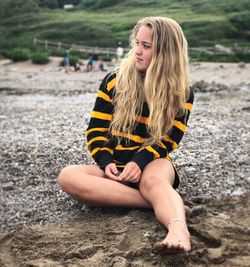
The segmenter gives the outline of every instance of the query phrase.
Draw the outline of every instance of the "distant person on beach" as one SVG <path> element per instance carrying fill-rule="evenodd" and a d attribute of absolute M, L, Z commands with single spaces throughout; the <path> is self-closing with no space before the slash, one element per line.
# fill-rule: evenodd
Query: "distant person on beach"
<path fill-rule="evenodd" d="M 99 61 L 98 61 L 99 59 L 98 54 L 95 53 L 91 55 L 90 56 L 87 63 L 87 69 L 88 73 L 90 71 L 98 71 L 99 67 Z"/>
<path fill-rule="evenodd" d="M 70 67 L 69 55 L 69 51 L 67 49 L 64 53 L 64 63 L 65 71 L 68 72 Z"/>
<path fill-rule="evenodd" d="M 99 59 L 98 55 L 96 54 L 94 54 L 90 56 L 87 63 L 87 72 L 94 71 L 101 71 L 106 72 L 107 70 L 105 68 L 104 63 L 100 60 Z"/>
<path fill-rule="evenodd" d="M 106 70 L 104 64 L 101 60 L 99 63 L 99 70 L 105 72 L 107 71 L 107 68 Z"/>
<path fill-rule="evenodd" d="M 178 147 L 186 129 L 194 98 L 193 93 L 189 86 L 187 43 L 181 28 L 173 19 L 159 17 L 148 17 L 139 21 L 134 28 L 131 38 L 132 47 L 127 57 L 123 59 L 119 67 L 107 75 L 103 80 L 99 89 L 94 107 L 86 133 L 87 139 L 87 147 L 96 164 L 90 165 L 68 166 L 61 171 L 58 178 L 58 182 L 62 189 L 74 198 L 91 206 L 115 206 L 135 208 L 149 208 L 154 210 L 156 217 L 168 230 L 165 238 L 155 243 L 154 250 L 168 254 L 185 253 L 191 251 L 190 236 L 186 222 L 185 206 L 179 194 L 176 190 L 180 181 L 179 175 L 171 160 L 169 153 Z"/>
<path fill-rule="evenodd" d="M 74 71 L 77 72 L 81 72 L 81 65 L 79 63 L 75 63 L 74 67 Z"/>
<path fill-rule="evenodd" d="M 93 55 L 90 55 L 88 59 L 87 66 L 87 72 L 92 71 L 93 67 Z"/>
<path fill-rule="evenodd" d="M 116 50 L 117 58 L 117 59 L 119 63 L 122 58 L 124 53 L 124 48 L 123 50 L 122 43 L 120 42 L 118 42 L 117 51 Z"/>
<path fill-rule="evenodd" d="M 98 71 L 99 67 L 99 58 L 98 54 L 94 53 L 96 54 L 93 54 L 92 58 L 93 66 L 93 71 Z"/>

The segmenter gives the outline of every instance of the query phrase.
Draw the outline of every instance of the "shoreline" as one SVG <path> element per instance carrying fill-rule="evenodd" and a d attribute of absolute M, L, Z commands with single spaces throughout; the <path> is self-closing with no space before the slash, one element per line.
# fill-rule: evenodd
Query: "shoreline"
<path fill-rule="evenodd" d="M 29 61 L 5 64 L 6 60 L 0 60 L 0 77 L 4 77 L 0 83 L 0 88 L 9 88 L 24 89 L 28 87 L 32 89 L 40 88 L 41 90 L 47 88 L 51 89 L 59 85 L 61 88 L 65 88 L 69 90 L 74 89 L 83 89 L 86 82 L 96 84 L 97 80 L 100 82 L 107 72 L 95 71 L 97 72 L 76 72 L 72 71 L 66 74 L 64 67 L 58 65 L 62 59 L 59 57 L 51 57 L 50 63 L 43 65 L 32 64 L 30 60 Z M 190 80 L 192 84 L 202 80 L 209 83 L 220 83 L 229 86 L 250 85 L 250 79 L 249 75 L 250 71 L 250 63 L 225 63 L 203 62 L 192 62 L 190 65 Z M 106 66 L 108 72 L 112 70 L 115 66 L 114 62 Z M 98 88 L 90 88 L 91 91 L 96 92 Z"/>

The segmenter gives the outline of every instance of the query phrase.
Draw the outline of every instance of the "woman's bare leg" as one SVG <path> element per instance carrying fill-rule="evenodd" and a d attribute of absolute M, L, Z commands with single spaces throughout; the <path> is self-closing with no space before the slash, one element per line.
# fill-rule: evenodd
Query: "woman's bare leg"
<path fill-rule="evenodd" d="M 174 170 L 172 164 L 166 159 L 157 159 L 145 166 L 140 183 L 140 190 L 143 196 L 153 207 L 157 219 L 168 229 L 168 233 L 165 239 L 161 242 L 157 242 L 155 248 L 164 253 L 174 253 L 187 252 L 191 250 L 190 239 L 190 235 L 186 223 L 184 205 L 180 196 L 172 187 L 174 180 Z"/>
<path fill-rule="evenodd" d="M 113 180 L 105 178 L 104 172 L 96 165 L 73 165 L 65 168 L 61 171 L 58 177 L 58 184 L 61 186 L 62 190 L 69 194 L 74 198 L 92 206 L 121 206 L 125 207 L 146 208 L 151 208 L 151 206 L 142 196 L 139 190 L 134 189 L 127 186 L 123 184 Z"/>

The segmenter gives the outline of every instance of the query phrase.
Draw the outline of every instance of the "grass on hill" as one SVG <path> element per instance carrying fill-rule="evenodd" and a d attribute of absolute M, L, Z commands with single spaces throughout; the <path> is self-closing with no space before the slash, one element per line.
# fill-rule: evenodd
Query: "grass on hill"
<path fill-rule="evenodd" d="M 33 49 L 32 44 L 33 38 L 52 40 L 72 44 L 77 44 L 87 46 L 110 47 L 116 47 L 119 40 L 124 46 L 128 46 L 128 40 L 131 30 L 136 22 L 141 18 L 147 16 L 166 16 L 175 19 L 182 27 L 189 43 L 190 47 L 205 46 L 212 46 L 217 43 L 230 46 L 236 43 L 249 46 L 250 42 L 250 33 L 249 29 L 250 21 L 250 4 L 249 0 L 223 0 L 219 1 L 209 0 L 181 0 L 177 1 L 163 0 L 158 0 L 154 1 L 150 0 L 116 0 L 99 0 L 93 1 L 87 0 L 83 0 L 76 9 L 71 11 L 67 11 L 60 9 L 48 10 L 50 9 L 41 9 L 36 12 L 28 14 L 23 14 L 5 19 L 1 19 L 0 34 L 0 50 L 9 49 L 15 47 L 21 47 Z"/>

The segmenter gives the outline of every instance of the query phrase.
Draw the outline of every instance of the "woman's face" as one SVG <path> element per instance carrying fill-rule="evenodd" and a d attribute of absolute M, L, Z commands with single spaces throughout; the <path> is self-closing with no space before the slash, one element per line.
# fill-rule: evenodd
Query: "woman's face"
<path fill-rule="evenodd" d="M 136 37 L 136 41 L 135 60 L 136 68 L 138 71 L 145 72 L 150 64 L 152 57 L 153 50 L 152 49 L 152 31 L 149 27 L 142 25 L 139 29 L 137 34 Z"/>

